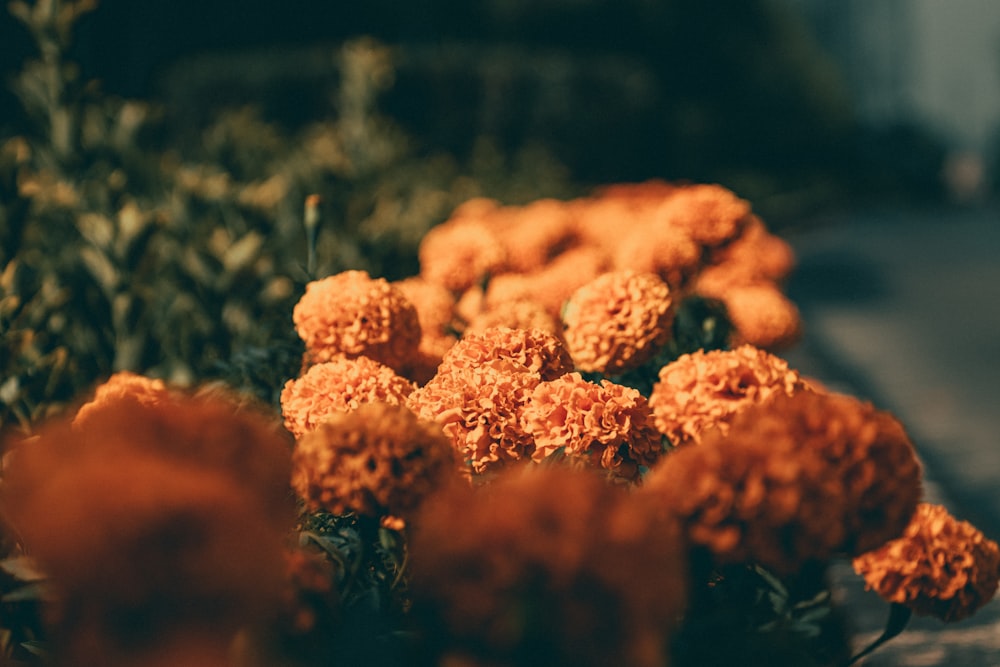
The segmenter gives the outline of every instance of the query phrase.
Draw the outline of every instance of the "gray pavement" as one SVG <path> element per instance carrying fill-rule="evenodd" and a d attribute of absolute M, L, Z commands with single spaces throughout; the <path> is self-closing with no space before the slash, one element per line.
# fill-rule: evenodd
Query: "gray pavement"
<path fill-rule="evenodd" d="M 876 406 L 893 412 L 906 426 L 925 465 L 928 500 L 946 504 L 957 517 L 971 521 L 994 540 L 1000 539 L 1000 384 L 1000 211 L 993 209 L 871 212 L 847 215 L 824 224 L 784 234 L 799 256 L 799 266 L 786 288 L 801 310 L 806 330 L 803 342 L 785 355 L 793 367 L 835 388 L 872 401 Z M 1000 601 L 994 601 L 969 620 L 947 626 L 933 619 L 915 619 L 907 630 L 860 665 L 1000 666 Z M 834 567 L 835 592 L 850 610 L 859 649 L 880 634 L 888 610 L 874 594 L 866 593 L 846 562 Z"/>

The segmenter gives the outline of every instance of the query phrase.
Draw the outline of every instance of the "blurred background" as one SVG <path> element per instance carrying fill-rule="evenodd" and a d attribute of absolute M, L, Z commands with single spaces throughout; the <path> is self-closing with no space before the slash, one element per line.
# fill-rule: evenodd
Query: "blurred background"
<path fill-rule="evenodd" d="M 329 88 L 338 76 L 329 53 L 345 39 L 366 34 L 393 48 L 394 79 L 378 103 L 420 145 L 463 156 L 485 136 L 505 150 L 541 144 L 582 184 L 655 178 L 718 181 L 750 199 L 777 223 L 850 201 L 879 199 L 976 201 L 988 197 L 996 187 L 1000 120 L 1000 5 L 990 0 L 719 0 L 709 3 L 674 0 L 513 0 L 393 2 L 235 2 L 224 0 L 102 0 L 97 10 L 80 19 L 73 51 L 86 79 L 98 79 L 106 93 L 164 101 L 177 134 L 198 126 L 219 107 L 252 102 L 262 107 L 267 118 L 293 127 L 328 111 Z M 22 27 L 3 15 L 3 70 L 8 75 L 32 49 Z M 9 95 L 1 101 L 4 119 L 17 111 Z"/>

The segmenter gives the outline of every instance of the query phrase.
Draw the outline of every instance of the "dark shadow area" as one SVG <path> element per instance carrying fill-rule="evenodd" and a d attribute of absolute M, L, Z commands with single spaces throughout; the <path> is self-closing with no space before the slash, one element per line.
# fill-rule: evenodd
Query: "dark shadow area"
<path fill-rule="evenodd" d="M 859 305 L 886 298 L 886 285 L 884 269 L 849 252 L 836 252 L 827 252 L 800 257 L 798 266 L 787 283 L 786 290 L 789 297 L 801 307 L 807 310 L 811 303 Z"/>

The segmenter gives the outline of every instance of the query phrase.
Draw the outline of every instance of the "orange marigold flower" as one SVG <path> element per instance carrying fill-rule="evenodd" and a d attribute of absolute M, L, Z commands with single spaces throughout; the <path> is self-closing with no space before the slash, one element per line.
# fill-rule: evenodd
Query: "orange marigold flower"
<path fill-rule="evenodd" d="M 543 331 L 561 340 L 563 331 L 561 321 L 539 302 L 534 300 L 521 298 L 493 304 L 486 310 L 480 312 L 469 321 L 464 331 L 465 335 L 475 332 L 481 332 L 491 328 L 501 327 L 513 329 L 535 329 Z"/>
<path fill-rule="evenodd" d="M 736 237 L 751 218 L 751 205 L 745 200 L 740 198 L 731 191 L 717 184 L 695 184 L 680 188 L 664 202 L 656 213 L 656 220 L 662 224 L 678 227 L 687 231 L 696 242 L 705 246 L 717 246 Z"/>
<path fill-rule="evenodd" d="M 492 360 L 507 360 L 521 370 L 539 374 L 543 380 L 553 379 L 571 371 L 573 367 L 571 358 L 558 337 L 540 329 L 514 329 L 503 327 L 494 327 L 468 333 L 445 354 L 438 373 L 444 374 L 471 368 Z"/>
<path fill-rule="evenodd" d="M 415 307 L 420 325 L 421 338 L 417 355 L 411 357 L 401 369 L 408 377 L 422 383 L 431 377 L 445 352 L 458 340 L 452 329 L 454 324 L 456 300 L 452 292 L 443 286 L 431 283 L 418 276 L 393 283 Z"/>
<path fill-rule="evenodd" d="M 747 344 L 733 350 L 723 351 L 698 351 L 684 355 L 660 369 L 657 382 L 653 386 L 649 401 L 654 414 L 657 427 L 675 446 L 699 442 L 704 432 L 712 426 L 726 431 L 729 422 L 735 414 L 753 404 L 767 401 L 778 393 L 791 394 L 801 390 L 803 383 L 797 372 L 788 368 L 787 362 L 771 354 Z"/>
<path fill-rule="evenodd" d="M 554 199 L 539 199 L 521 207 L 505 207 L 501 216 L 496 216 L 493 221 L 506 251 L 508 272 L 530 273 L 543 267 L 573 241 L 574 230 L 571 208 L 565 202 Z"/>
<path fill-rule="evenodd" d="M 616 477 L 632 481 L 638 478 L 641 466 L 652 466 L 663 452 L 662 437 L 653 424 L 652 413 L 645 398 L 637 390 L 603 380 L 598 384 L 588 382 L 578 373 L 570 373 L 551 381 L 540 383 L 535 389 L 524 413 L 526 428 L 535 440 L 534 460 L 539 461 L 563 448 L 567 456 L 584 458 L 594 465 L 608 470 Z"/>
<path fill-rule="evenodd" d="M 523 425 L 523 411 L 535 387 L 542 379 L 538 373 L 527 370 L 525 366 L 508 358 L 487 357 L 479 360 L 466 358 L 467 363 L 449 365 L 447 357 L 436 376 L 409 395 L 406 405 L 423 419 L 437 422 L 466 462 L 477 473 L 495 470 L 512 463 L 530 459 L 535 444 Z"/>
<path fill-rule="evenodd" d="M 282 545 L 293 523 L 278 524 L 260 508 L 258 497 L 235 476 L 144 451 L 118 451 L 110 461 L 100 439 L 111 434 L 72 430 L 79 452 L 69 460 L 52 457 L 52 450 L 66 451 L 65 441 L 71 430 L 60 426 L 43 430 L 38 438 L 19 449 L 5 475 L 4 504 L 26 547 L 48 575 L 56 600 L 50 619 L 57 664 L 96 666 L 141 664 L 138 656 L 156 651 L 179 636 L 211 627 L 215 641 L 228 646 L 240 626 L 261 621 L 280 598 Z M 45 458 L 44 471 L 35 468 Z"/>
<path fill-rule="evenodd" d="M 523 664 L 648 667 L 665 665 L 671 631 L 686 603 L 685 563 L 675 522 L 621 487 L 608 484 L 590 471 L 558 466 L 530 466 L 501 475 L 490 484 L 475 489 L 461 488 L 430 498 L 415 521 L 411 544 L 413 617 L 436 664 Z"/>
<path fill-rule="evenodd" d="M 421 330 L 416 310 L 398 288 L 381 278 L 373 279 L 364 271 L 347 271 L 307 284 L 305 293 L 293 308 L 293 319 L 297 332 L 306 345 L 309 362 L 321 363 L 341 354 L 348 357 L 366 356 L 393 368 L 402 368 L 417 351 L 421 338 Z"/>
<path fill-rule="evenodd" d="M 735 284 L 749 284 L 762 281 L 779 282 L 788 276 L 794 268 L 796 260 L 794 251 L 788 243 L 779 237 L 771 234 L 762 220 L 752 214 L 739 235 L 724 245 L 710 250 L 709 269 L 722 268 L 730 277 L 730 281 Z"/>
<path fill-rule="evenodd" d="M 614 375 L 637 367 L 653 357 L 670 338 L 675 308 L 669 287 L 657 275 L 626 270 L 606 273 L 578 289 L 566 304 L 562 316 L 567 347 L 578 369 Z"/>
<path fill-rule="evenodd" d="M 382 403 L 372 403 L 360 406 L 352 412 L 333 415 L 298 440 L 293 457 L 292 486 L 309 508 L 338 515 L 350 512 L 381 518 L 384 526 L 400 529 L 427 495 L 457 475 L 459 462 L 451 443 L 437 424 L 421 420 L 405 406 Z"/>
<path fill-rule="evenodd" d="M 526 273 L 507 273 L 497 276 L 490 281 L 485 298 L 487 308 L 510 301 L 529 299 L 539 302 L 552 314 L 558 316 L 566 300 L 580 287 L 603 273 L 610 262 L 606 250 L 593 246 L 576 246 L 554 257 L 548 264 L 534 272 Z"/>
<path fill-rule="evenodd" d="M 486 221 L 473 217 L 453 218 L 430 229 L 422 239 L 418 250 L 421 269 L 420 275 L 429 282 L 441 285 L 454 292 L 461 292 L 482 281 L 486 276 L 503 271 L 506 258 L 501 241 Z"/>
<path fill-rule="evenodd" d="M 103 383 L 96 387 L 93 397 L 78 409 L 75 419 L 78 425 L 83 426 L 89 418 L 106 406 L 115 403 L 126 396 L 140 405 L 149 405 L 157 403 L 168 397 L 170 392 L 163 380 L 150 378 L 129 371 L 122 371 L 113 374 Z"/>
<path fill-rule="evenodd" d="M 802 392 L 746 408 L 733 419 L 728 434 L 716 429 L 706 434 L 700 446 L 680 448 L 664 458 L 644 480 L 643 492 L 653 494 L 681 519 L 691 544 L 708 551 L 716 561 L 724 563 L 757 562 L 778 573 L 793 574 L 808 562 L 822 562 L 837 554 L 855 555 L 871 544 L 878 544 L 902 532 L 920 497 L 920 469 L 911 444 L 894 419 L 851 397 Z"/>
<path fill-rule="evenodd" d="M 662 203 L 678 191 L 678 187 L 663 181 L 651 180 L 646 182 L 618 184 L 603 187 L 594 192 L 592 196 L 581 198 L 570 202 L 577 230 L 577 235 L 584 244 L 605 245 L 614 242 L 614 235 L 609 234 L 609 230 L 626 232 L 651 220 Z"/>
<path fill-rule="evenodd" d="M 391 368 L 366 357 L 354 358 L 338 357 L 328 362 L 314 365 L 303 375 L 286 383 L 281 393 L 280 401 L 286 428 L 297 438 L 316 427 L 319 423 L 332 414 L 354 410 L 363 403 L 382 402 L 402 404 L 415 387 L 413 383 L 399 375 Z"/>
<path fill-rule="evenodd" d="M 947 622 L 958 621 L 969 616 L 992 599 L 996 593 L 1000 576 L 1000 550 L 996 542 L 988 539 L 970 523 L 957 520 L 943 506 L 920 503 L 902 536 L 854 559 L 853 564 L 855 571 L 864 578 L 867 590 L 874 590 L 886 600 L 907 606 L 920 615 L 931 615 Z"/>
<path fill-rule="evenodd" d="M 628 230 L 624 230 L 615 248 L 613 266 L 619 270 L 630 269 L 637 272 L 658 274 L 673 290 L 683 287 L 697 270 L 702 259 L 702 246 L 691 237 L 688 231 L 682 228 L 650 221 L 639 224 Z"/>
<path fill-rule="evenodd" d="M 775 285 L 764 283 L 730 288 L 718 297 L 725 305 L 728 317 L 733 327 L 732 339 L 735 345 L 746 344 L 772 351 L 787 348 L 799 340 L 802 332 L 801 318 L 797 307 Z"/>

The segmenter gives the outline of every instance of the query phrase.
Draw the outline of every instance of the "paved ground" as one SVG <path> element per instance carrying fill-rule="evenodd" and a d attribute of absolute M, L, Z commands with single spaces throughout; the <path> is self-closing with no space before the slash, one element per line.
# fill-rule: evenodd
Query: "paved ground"
<path fill-rule="evenodd" d="M 787 287 L 802 312 L 807 334 L 802 344 L 786 355 L 793 366 L 837 388 L 873 401 L 878 407 L 892 411 L 906 425 L 925 464 L 929 500 L 946 504 L 956 516 L 971 521 L 992 539 L 1000 540 L 1000 307 L 1000 211 L 993 209 L 850 214 L 829 224 L 785 234 L 799 255 L 799 268 Z M 1000 601 L 993 601 L 970 620 L 947 626 L 933 619 L 914 619 L 908 630 L 862 663 L 873 667 L 895 665 L 965 667 L 1000 666 Z M 875 638 L 884 626 L 886 609 L 874 594 L 865 593 L 847 563 L 834 569 L 837 592 L 852 610 L 859 648 Z"/>

